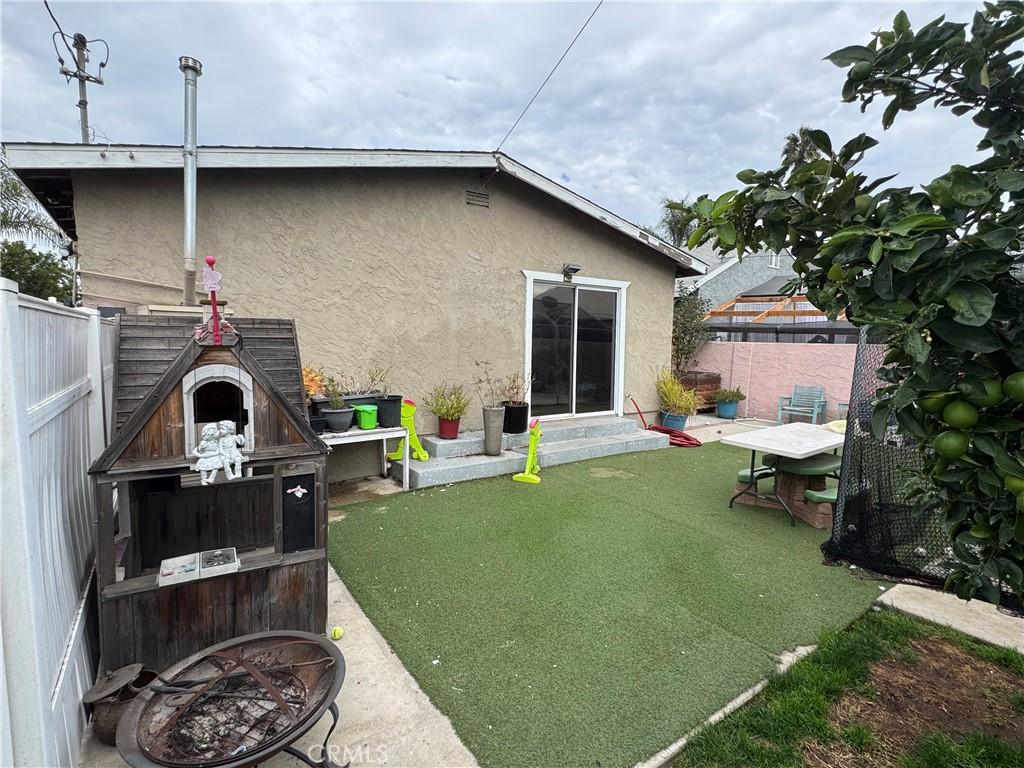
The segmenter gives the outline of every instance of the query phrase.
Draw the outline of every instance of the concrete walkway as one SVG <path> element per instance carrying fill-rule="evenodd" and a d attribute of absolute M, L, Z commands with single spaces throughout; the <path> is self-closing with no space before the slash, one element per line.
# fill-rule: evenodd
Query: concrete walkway
<path fill-rule="evenodd" d="M 992 604 L 976 600 L 966 602 L 949 593 L 906 584 L 899 584 L 878 598 L 877 602 L 910 616 L 955 629 L 974 638 L 993 645 L 1009 648 L 1024 653 L 1024 618 L 1012 616 L 999 610 Z"/>
<path fill-rule="evenodd" d="M 460 768 L 478 765 L 475 758 L 458 738 L 449 720 L 435 708 L 361 609 L 333 569 L 328 566 L 328 626 L 342 626 L 346 632 L 338 645 L 346 658 L 347 674 L 338 699 L 342 719 L 330 742 L 331 758 L 339 765 L 351 760 L 353 766 L 388 766 L 392 768 Z M 125 765 L 114 748 L 101 745 L 89 730 L 84 737 L 79 765 L 91 768 L 121 768 Z M 316 758 L 331 717 L 326 714 L 319 724 L 294 745 Z M 261 765 L 270 768 L 295 768 L 302 764 L 289 756 L 280 754 Z"/>

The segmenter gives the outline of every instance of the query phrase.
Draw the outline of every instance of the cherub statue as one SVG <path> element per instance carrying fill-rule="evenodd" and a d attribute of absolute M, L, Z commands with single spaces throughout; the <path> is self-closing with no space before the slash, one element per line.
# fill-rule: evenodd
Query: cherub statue
<path fill-rule="evenodd" d="M 218 423 L 219 443 L 219 450 L 225 475 L 228 480 L 234 479 L 242 476 L 241 464 L 246 458 L 238 448 L 245 445 L 245 437 L 236 434 L 235 422 L 228 420 L 223 420 Z"/>
<path fill-rule="evenodd" d="M 193 450 L 193 455 L 198 459 L 193 469 L 200 472 L 201 478 L 201 485 L 205 486 L 214 483 L 219 469 L 227 469 L 221 453 L 220 440 L 220 427 L 216 424 L 207 424 L 202 429 L 200 445 Z"/>

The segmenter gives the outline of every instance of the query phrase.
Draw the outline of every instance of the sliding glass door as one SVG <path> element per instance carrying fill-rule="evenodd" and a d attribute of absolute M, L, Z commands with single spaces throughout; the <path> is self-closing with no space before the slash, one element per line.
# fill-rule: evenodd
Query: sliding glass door
<path fill-rule="evenodd" d="M 531 344 L 531 413 L 538 416 L 571 415 L 614 411 L 618 294 L 617 290 L 555 283 L 534 282 L 533 286 Z"/>

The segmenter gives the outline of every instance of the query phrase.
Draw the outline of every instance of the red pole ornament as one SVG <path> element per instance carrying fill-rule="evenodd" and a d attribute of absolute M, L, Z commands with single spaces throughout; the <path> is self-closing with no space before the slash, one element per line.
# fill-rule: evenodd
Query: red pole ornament
<path fill-rule="evenodd" d="M 222 275 L 213 269 L 217 259 L 211 255 L 205 258 L 205 261 L 208 266 L 204 269 L 203 276 L 204 289 L 210 293 L 210 297 L 212 310 L 212 316 L 211 320 L 213 335 L 213 343 L 219 346 L 222 342 L 221 329 L 217 301 L 217 292 L 221 289 L 220 282 Z"/>

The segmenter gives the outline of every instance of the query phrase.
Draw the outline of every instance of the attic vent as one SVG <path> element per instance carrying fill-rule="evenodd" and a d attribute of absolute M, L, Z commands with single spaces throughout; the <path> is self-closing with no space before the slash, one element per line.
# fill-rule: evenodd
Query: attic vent
<path fill-rule="evenodd" d="M 477 206 L 489 208 L 489 202 L 490 198 L 489 193 L 466 190 L 465 193 L 465 201 L 467 205 Z"/>

